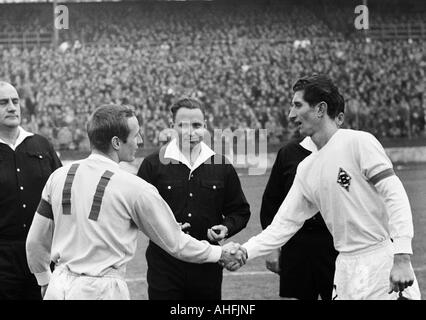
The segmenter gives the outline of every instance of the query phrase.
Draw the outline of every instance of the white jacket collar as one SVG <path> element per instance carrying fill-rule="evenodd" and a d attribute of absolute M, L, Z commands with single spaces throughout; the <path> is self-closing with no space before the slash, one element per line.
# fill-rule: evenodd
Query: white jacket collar
<path fill-rule="evenodd" d="M 95 153 L 95 154 L 93 153 L 89 155 L 88 159 L 105 162 L 109 164 L 114 166 L 119 167 L 119 165 L 118 163 L 103 155 Z"/>
<path fill-rule="evenodd" d="M 299 143 L 301 146 L 309 151 L 314 152 L 318 151 L 318 150 L 315 144 L 312 140 L 311 137 L 307 136 Z"/>
<path fill-rule="evenodd" d="M 176 138 L 169 142 L 169 143 L 166 147 L 164 155 L 165 158 L 169 158 L 180 162 L 184 164 L 189 168 L 191 172 L 193 171 L 206 161 L 212 156 L 216 154 L 212 149 L 203 142 L 200 142 L 200 152 L 197 158 L 192 166 L 187 158 L 183 155 L 178 146 L 177 140 Z"/>
<path fill-rule="evenodd" d="M 0 143 L 2 143 L 8 145 L 11 149 L 15 151 L 16 149 L 27 137 L 31 136 L 35 135 L 34 134 L 27 131 L 20 126 L 18 128 L 19 132 L 18 137 L 15 143 L 16 144 L 9 144 L 0 138 Z"/>

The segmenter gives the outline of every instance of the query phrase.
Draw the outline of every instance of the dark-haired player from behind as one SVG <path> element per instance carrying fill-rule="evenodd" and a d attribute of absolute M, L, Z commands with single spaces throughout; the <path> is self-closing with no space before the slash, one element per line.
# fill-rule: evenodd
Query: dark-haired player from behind
<path fill-rule="evenodd" d="M 61 168 L 51 174 L 43 190 L 41 200 L 31 225 L 26 244 L 27 257 L 30 270 L 34 273 L 41 288 L 41 295 L 47 300 L 118 300 L 130 298 L 125 276 L 127 263 L 133 258 L 136 250 L 138 231 L 140 230 L 165 251 L 177 258 L 196 263 L 215 262 L 224 263 L 237 260 L 244 264 L 243 252 L 231 256 L 232 243 L 226 244 L 223 248 L 211 245 L 205 241 L 199 241 L 182 232 L 169 207 L 153 186 L 118 166 L 121 161 L 130 162 L 134 160 L 138 147 L 142 142 L 139 124 L 132 107 L 123 105 L 105 105 L 96 109 L 89 118 L 87 129 L 92 151 L 90 156 Z M 52 275 L 49 268 L 50 259 L 55 262 L 56 267 Z"/>

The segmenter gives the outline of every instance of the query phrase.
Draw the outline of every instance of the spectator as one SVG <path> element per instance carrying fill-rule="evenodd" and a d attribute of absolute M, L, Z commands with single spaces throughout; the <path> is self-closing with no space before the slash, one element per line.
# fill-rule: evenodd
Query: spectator
<path fill-rule="evenodd" d="M 49 131 L 49 138 L 54 144 L 61 127 L 73 127 L 84 131 L 87 116 L 98 104 L 123 102 L 136 106 L 146 126 L 146 143 L 160 145 L 159 132 L 168 126 L 168 108 L 172 99 L 183 95 L 196 96 L 206 105 L 206 118 L 209 128 L 268 128 L 270 141 L 277 141 L 290 135 L 286 117 L 291 83 L 307 70 L 322 73 L 327 72 L 340 83 L 350 106 L 346 115 L 347 127 L 368 131 L 382 137 L 417 137 L 425 134 L 424 93 L 426 54 L 426 43 L 402 40 L 365 42 L 344 30 L 349 12 L 347 7 L 336 5 L 343 19 L 331 24 L 326 23 L 328 9 L 276 3 L 264 4 L 225 4 L 221 2 L 180 4 L 179 3 L 136 3 L 102 4 L 103 11 L 99 11 L 99 4 L 69 4 L 69 11 L 77 19 L 72 19 L 70 29 L 60 33 L 61 41 L 80 42 L 63 52 L 47 47 L 35 47 L 31 49 L 5 48 L 0 54 L 0 78 L 18 82 L 29 92 L 25 109 L 37 116 L 27 118 L 37 127 Z M 39 5 L 21 8 L 5 6 L 0 15 L 0 25 L 18 30 L 39 30 L 48 25 L 51 12 L 48 6 Z M 295 48 L 293 41 L 308 38 L 312 45 Z M 406 13 L 416 21 L 422 21 L 422 15 Z M 20 11 L 29 21 L 12 18 Z M 73 144 L 78 147 L 79 135 L 73 134 Z M 387 22 L 392 15 L 385 13 L 379 17 Z M 38 19 L 31 19 L 34 11 Z"/>

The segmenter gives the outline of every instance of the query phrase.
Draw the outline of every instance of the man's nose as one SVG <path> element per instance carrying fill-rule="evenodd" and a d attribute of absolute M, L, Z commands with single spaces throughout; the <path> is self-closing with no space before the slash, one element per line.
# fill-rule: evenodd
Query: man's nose
<path fill-rule="evenodd" d="M 289 118 L 292 122 L 293 121 L 296 119 L 297 115 L 295 110 L 294 107 L 291 107 L 289 113 Z"/>
<path fill-rule="evenodd" d="M 16 105 L 13 103 L 12 99 L 9 99 L 8 103 L 7 104 L 7 111 L 16 111 L 17 109 Z"/>
<path fill-rule="evenodd" d="M 137 138 L 137 142 L 138 148 L 142 147 L 144 142 L 142 136 L 139 134 Z"/>
<path fill-rule="evenodd" d="M 183 123 L 182 126 L 182 132 L 187 133 L 185 134 L 190 134 L 191 132 L 191 128 L 190 123 Z"/>

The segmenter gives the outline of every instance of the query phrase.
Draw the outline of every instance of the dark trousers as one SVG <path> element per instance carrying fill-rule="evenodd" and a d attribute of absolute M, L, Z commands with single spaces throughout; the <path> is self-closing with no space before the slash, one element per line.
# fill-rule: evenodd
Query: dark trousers
<path fill-rule="evenodd" d="M 181 261 L 171 256 L 154 244 L 151 241 L 146 252 L 146 256 L 148 267 L 147 273 L 148 291 L 149 300 L 221 300 L 221 290 L 223 274 L 223 269 L 218 263 L 210 263 L 198 264 Z"/>
<path fill-rule="evenodd" d="M 332 237 L 326 228 L 325 230 L 305 230 L 296 234 L 286 245 L 282 247 L 281 256 L 280 293 L 280 297 L 295 298 L 302 300 L 317 300 L 319 295 L 322 300 L 331 300 L 335 268 L 335 261 L 338 253 L 334 248 Z"/>
<path fill-rule="evenodd" d="M 31 274 L 27 263 L 25 247 L 25 241 L 8 241 L 0 240 L 0 300 L 42 300 L 41 292 L 35 277 Z"/>

